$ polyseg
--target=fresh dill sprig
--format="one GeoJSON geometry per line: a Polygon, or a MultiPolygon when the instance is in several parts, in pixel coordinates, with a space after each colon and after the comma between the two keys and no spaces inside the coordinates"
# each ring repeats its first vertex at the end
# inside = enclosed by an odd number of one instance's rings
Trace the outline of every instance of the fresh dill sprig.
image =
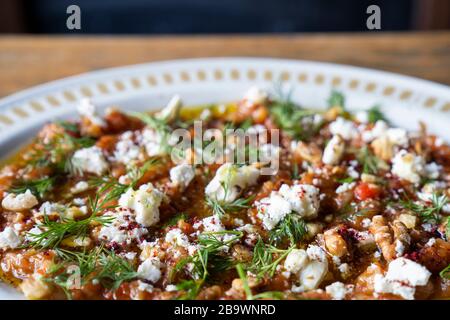
{"type": "Polygon", "coordinates": [[[134,269],[128,261],[117,255],[116,255],[114,251],[108,251],[108,252],[104,250],[97,260],[100,267],[99,269],[100,271],[95,275],[94,279],[97,279],[104,287],[109,289],[116,290],[123,282],[131,280],[137,277],[138,273],[134,269]]]}
{"type": "Polygon", "coordinates": [[[424,205],[413,201],[409,199],[403,200],[401,201],[401,205],[405,208],[410,210],[417,214],[423,221],[436,223],[440,221],[440,216],[439,214],[442,209],[449,201],[448,197],[445,195],[441,195],[433,194],[431,200],[431,205],[424,205]]]}
{"type": "Polygon", "coordinates": [[[235,268],[242,282],[242,286],[243,286],[247,301],[248,300],[253,300],[253,295],[248,283],[248,281],[246,273],[242,264],[237,264],[235,268]]]}
{"type": "Polygon", "coordinates": [[[187,214],[183,213],[178,213],[169,219],[163,224],[162,228],[166,228],[172,226],[177,225],[178,221],[182,220],[186,220],[188,218],[187,214]]]}
{"type": "Polygon", "coordinates": [[[292,246],[285,250],[283,249],[279,249],[274,246],[269,244],[265,244],[260,237],[254,248],[252,261],[249,267],[250,271],[251,271],[259,277],[263,277],[267,275],[271,277],[273,276],[279,263],[291,252],[294,246],[292,246]],[[274,254],[277,257],[274,261],[274,254]]]}
{"type": "Polygon", "coordinates": [[[283,131],[295,139],[307,139],[315,134],[321,127],[322,123],[316,124],[312,122],[308,125],[302,122],[303,118],[311,117],[317,113],[317,111],[307,110],[298,105],[292,101],[292,90],[284,91],[283,90],[281,81],[274,84],[274,89],[273,100],[269,107],[269,111],[275,122],[283,131]]]}
{"type": "Polygon", "coordinates": [[[53,283],[63,289],[68,299],[71,299],[71,290],[76,288],[77,285],[81,286],[91,281],[98,281],[104,287],[115,291],[123,282],[131,280],[137,277],[137,273],[129,262],[117,255],[112,251],[106,250],[103,246],[99,246],[90,251],[77,252],[61,249],[56,249],[57,257],[62,261],[53,265],[48,272],[48,277],[43,278],[45,281],[53,283]],[[79,283],[72,283],[77,280],[79,283]]]}
{"type": "Polygon", "coordinates": [[[448,216],[447,218],[446,231],[446,235],[448,241],[450,238],[450,216],[448,216]]]}
{"type": "Polygon", "coordinates": [[[294,162],[293,161],[292,166],[291,179],[294,180],[299,180],[300,178],[299,168],[298,163],[294,162]]]}
{"type": "Polygon", "coordinates": [[[195,300],[197,297],[202,285],[203,285],[203,279],[197,280],[189,279],[191,280],[183,280],[176,284],[177,290],[183,291],[184,293],[176,299],[179,300],[195,300]]]}
{"type": "Polygon", "coordinates": [[[305,236],[307,232],[307,228],[305,222],[301,218],[294,214],[288,214],[276,227],[269,232],[269,238],[271,243],[278,244],[283,242],[289,240],[291,246],[296,244],[299,241],[305,236]]]}
{"type": "Polygon", "coordinates": [[[46,193],[54,188],[56,180],[56,177],[46,177],[41,179],[33,180],[22,180],[15,183],[12,186],[8,191],[17,194],[26,192],[27,189],[36,196],[42,199],[46,193]]]}
{"type": "Polygon", "coordinates": [[[328,99],[327,98],[328,107],[335,107],[337,106],[343,108],[345,107],[345,96],[340,92],[336,90],[332,90],[328,99]]]}
{"type": "Polygon", "coordinates": [[[87,235],[90,225],[94,223],[105,225],[111,224],[114,218],[110,216],[99,216],[100,211],[107,209],[105,201],[100,202],[97,194],[95,200],[89,199],[89,203],[91,214],[89,217],[82,220],[78,220],[63,218],[57,221],[53,221],[45,214],[43,218],[43,222],[38,225],[42,232],[36,233],[27,232],[27,237],[29,240],[25,246],[29,247],[45,249],[58,247],[63,240],[70,236],[80,237],[84,237],[87,235]]]}
{"type": "Polygon", "coordinates": [[[450,279],[450,264],[439,273],[441,278],[446,279],[450,279]]]}
{"type": "Polygon", "coordinates": [[[308,117],[313,116],[316,112],[309,110],[302,109],[302,108],[291,101],[287,100],[287,101],[276,100],[272,102],[269,110],[276,124],[286,133],[292,137],[296,139],[306,139],[312,136],[321,126],[306,126],[301,124],[302,119],[308,117]]]}
{"type": "Polygon", "coordinates": [[[135,188],[140,179],[141,179],[150,167],[156,165],[160,160],[156,158],[152,158],[144,163],[141,167],[134,166],[131,170],[127,173],[131,180],[130,184],[123,184],[118,182],[118,179],[111,176],[95,177],[91,178],[89,182],[90,185],[98,188],[98,194],[106,194],[103,202],[108,202],[114,200],[118,198],[130,188],[135,188]]]}
{"type": "Polygon", "coordinates": [[[239,198],[229,203],[215,199],[210,197],[206,197],[206,203],[211,209],[214,215],[216,215],[220,217],[224,215],[225,213],[234,212],[249,208],[251,202],[254,198],[254,196],[251,196],[247,198],[239,198]]]}
{"type": "Polygon", "coordinates": [[[71,163],[71,156],[77,149],[90,147],[95,144],[95,140],[89,137],[75,137],[66,132],[56,134],[50,141],[42,144],[41,148],[31,151],[30,156],[29,164],[33,166],[45,167],[50,166],[60,173],[77,173],[77,169],[75,165],[71,163]]]}
{"type": "MultiPolygon", "coordinates": [[[[210,232],[200,234],[198,238],[199,248],[195,254],[179,261],[172,270],[169,278],[171,279],[187,265],[192,265],[192,281],[186,281],[179,283],[180,287],[187,288],[188,299],[194,299],[193,295],[196,295],[203,284],[208,278],[210,276],[228,269],[233,265],[233,261],[227,256],[223,254],[223,248],[228,246],[238,240],[243,236],[242,232],[232,230],[228,231],[210,232]],[[221,237],[227,235],[232,235],[226,239],[222,239],[221,237]]],[[[186,294],[181,297],[186,299],[186,294]]]]}
{"type": "Polygon", "coordinates": [[[385,116],[378,105],[376,105],[367,110],[368,118],[369,123],[375,123],[380,120],[386,121],[387,123],[387,120],[385,116]]]}
{"type": "Polygon", "coordinates": [[[337,179],[336,181],[342,184],[347,183],[351,183],[355,181],[355,178],[349,176],[349,177],[344,178],[340,179],[337,179]]]}
{"type": "Polygon", "coordinates": [[[268,291],[257,294],[253,294],[251,289],[249,285],[248,279],[244,268],[242,264],[237,264],[236,266],[236,270],[242,282],[247,301],[248,300],[269,299],[274,300],[278,300],[283,299],[284,295],[284,293],[279,291],[268,291]]]}
{"type": "Polygon", "coordinates": [[[131,115],[139,119],[143,122],[149,127],[156,131],[161,139],[160,146],[161,150],[165,153],[170,153],[171,149],[172,149],[169,143],[169,140],[172,130],[170,126],[166,120],[158,118],[148,113],[142,112],[141,113],[137,112],[133,112],[131,115]]]}
{"type": "Polygon", "coordinates": [[[63,128],[64,128],[64,130],[74,133],[77,133],[79,130],[78,125],[75,123],[67,121],[56,121],[55,123],[63,128]]]}
{"type": "Polygon", "coordinates": [[[385,163],[374,155],[367,146],[362,147],[357,155],[357,158],[360,163],[362,163],[363,169],[363,173],[375,175],[378,174],[379,169],[385,165],[385,163]]]}

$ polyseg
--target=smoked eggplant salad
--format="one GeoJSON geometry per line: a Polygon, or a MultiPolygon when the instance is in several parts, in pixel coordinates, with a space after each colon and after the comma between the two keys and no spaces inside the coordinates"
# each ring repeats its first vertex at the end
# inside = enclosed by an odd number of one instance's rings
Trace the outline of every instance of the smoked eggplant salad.
{"type": "Polygon", "coordinates": [[[450,147],[443,139],[428,133],[424,123],[415,133],[391,126],[379,106],[350,113],[341,92],[332,91],[323,110],[309,109],[294,103],[287,92],[264,90],[255,86],[250,88],[240,101],[213,105],[183,107],[181,97],[175,96],[158,112],[134,112],[110,108],[100,112],[89,99],[78,103],[79,121],[55,121],[45,125],[30,144],[4,163],[0,171],[0,276],[3,281],[17,288],[29,299],[324,299],[344,300],[365,299],[450,299],[450,147]]]}

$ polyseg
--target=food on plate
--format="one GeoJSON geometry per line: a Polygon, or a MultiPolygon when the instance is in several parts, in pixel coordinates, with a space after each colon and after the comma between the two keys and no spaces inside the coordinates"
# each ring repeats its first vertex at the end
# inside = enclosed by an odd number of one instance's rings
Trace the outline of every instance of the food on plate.
{"type": "Polygon", "coordinates": [[[0,171],[0,278],[16,287],[29,299],[415,299],[450,299],[450,147],[440,138],[428,133],[424,124],[417,133],[392,126],[378,107],[352,112],[346,108],[344,95],[333,90],[325,110],[308,109],[298,105],[282,92],[270,93],[253,86],[239,102],[195,107],[182,107],[182,97],[174,96],[162,110],[154,113],[138,113],[109,108],[102,114],[90,100],[82,100],[78,107],[80,118],[76,121],[56,121],[45,125],[31,143],[4,164],[0,171]]]}

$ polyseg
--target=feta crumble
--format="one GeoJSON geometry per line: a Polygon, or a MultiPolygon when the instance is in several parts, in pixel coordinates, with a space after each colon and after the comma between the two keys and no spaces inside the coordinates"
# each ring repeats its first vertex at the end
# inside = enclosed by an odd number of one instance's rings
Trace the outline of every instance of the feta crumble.
{"type": "Polygon", "coordinates": [[[185,189],[193,179],[195,176],[195,172],[192,166],[188,164],[181,164],[170,169],[170,176],[171,182],[175,185],[179,186],[183,189],[185,189]]]}
{"type": "Polygon", "coordinates": [[[12,249],[19,247],[21,243],[21,240],[18,234],[14,229],[10,227],[6,227],[1,233],[0,231],[0,248],[3,249],[11,248],[12,249]]]}
{"type": "Polygon", "coordinates": [[[21,211],[28,210],[32,208],[38,204],[37,198],[28,189],[23,193],[18,194],[10,193],[2,200],[2,207],[7,210],[12,211],[21,211]]]}
{"type": "Polygon", "coordinates": [[[345,119],[341,117],[338,117],[334,122],[330,123],[329,127],[330,131],[333,135],[338,135],[342,137],[343,139],[348,140],[352,139],[358,136],[358,131],[353,122],[345,119]]]}
{"type": "Polygon", "coordinates": [[[299,184],[290,186],[283,184],[278,191],[272,191],[269,197],[264,198],[257,202],[256,205],[259,213],[258,216],[262,219],[264,227],[268,230],[272,229],[288,214],[292,212],[306,218],[316,218],[319,207],[319,189],[311,185],[299,184]]]}
{"type": "Polygon", "coordinates": [[[405,150],[400,150],[395,156],[392,162],[393,164],[391,169],[392,173],[403,179],[408,181],[412,183],[419,183],[421,176],[424,172],[424,162],[422,157],[414,155],[413,153],[410,153],[405,150]]]}
{"type": "Polygon", "coordinates": [[[174,121],[178,116],[180,110],[182,106],[182,101],[180,96],[178,95],[174,95],[163,109],[157,113],[156,112],[156,117],[164,121],[169,122],[174,121]]]}
{"type": "Polygon", "coordinates": [[[108,170],[108,163],[105,158],[100,148],[96,146],[92,146],[94,147],[84,148],[80,149],[75,152],[71,160],[74,166],[75,166],[84,172],[91,173],[98,175],[102,175],[104,173],[108,170]]]}
{"type": "Polygon", "coordinates": [[[330,285],[328,285],[325,289],[326,293],[330,295],[331,296],[333,300],[343,300],[347,294],[353,290],[353,287],[350,285],[347,286],[341,282],[335,282],[330,285]]]}
{"type": "Polygon", "coordinates": [[[156,283],[161,277],[161,269],[163,265],[159,259],[155,258],[149,258],[139,265],[137,272],[138,272],[140,278],[144,279],[153,283],[156,283]]]}
{"type": "Polygon", "coordinates": [[[344,152],[345,147],[345,143],[343,139],[342,139],[340,135],[334,135],[330,141],[329,141],[324,150],[324,152],[322,158],[322,162],[326,164],[333,165],[334,165],[338,164],[344,152]]]}
{"type": "Polygon", "coordinates": [[[214,178],[209,183],[206,187],[205,190],[206,195],[214,199],[228,203],[230,203],[237,199],[238,197],[244,189],[255,184],[260,174],[258,169],[252,166],[246,166],[246,165],[239,167],[230,163],[225,163],[217,171],[214,178]]]}
{"type": "Polygon", "coordinates": [[[83,98],[77,106],[77,110],[80,115],[85,117],[91,121],[94,124],[102,127],[106,125],[103,119],[97,115],[96,110],[96,105],[92,104],[90,100],[86,98],[83,98]]]}
{"type": "Polygon", "coordinates": [[[136,221],[142,225],[148,227],[153,225],[159,222],[159,207],[162,201],[163,197],[163,193],[157,189],[153,187],[152,183],[148,183],[140,186],[138,190],[128,189],[119,199],[119,206],[127,208],[134,210],[136,217],[136,221]]]}
{"type": "Polygon", "coordinates": [[[423,266],[411,260],[404,258],[398,258],[390,262],[387,272],[385,276],[378,274],[374,278],[374,289],[376,293],[390,293],[401,296],[403,298],[409,300],[414,300],[415,286],[423,286],[427,284],[431,275],[431,273],[423,266]]]}

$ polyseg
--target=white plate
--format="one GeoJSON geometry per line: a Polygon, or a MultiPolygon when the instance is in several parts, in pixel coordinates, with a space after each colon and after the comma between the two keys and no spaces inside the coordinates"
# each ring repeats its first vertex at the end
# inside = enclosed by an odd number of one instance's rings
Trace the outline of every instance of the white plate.
{"type": "MultiPolygon", "coordinates": [[[[307,107],[324,108],[332,87],[345,93],[348,109],[366,109],[378,103],[387,116],[394,124],[412,130],[417,129],[419,120],[425,122],[431,132],[435,133],[450,141],[450,87],[423,80],[395,74],[354,67],[333,64],[291,60],[248,58],[209,58],[151,63],[104,70],[67,78],[42,85],[20,92],[0,100],[0,156],[4,156],[14,150],[28,139],[46,122],[59,118],[68,118],[76,116],[75,107],[78,100],[87,96],[102,109],[115,104],[126,110],[154,109],[163,106],[173,94],[177,93],[181,95],[186,105],[230,101],[240,98],[249,86],[255,84],[271,90],[277,81],[282,81],[284,86],[293,88],[293,99],[307,107]]],[[[0,286],[0,299],[14,298],[19,296],[0,286]]]]}

